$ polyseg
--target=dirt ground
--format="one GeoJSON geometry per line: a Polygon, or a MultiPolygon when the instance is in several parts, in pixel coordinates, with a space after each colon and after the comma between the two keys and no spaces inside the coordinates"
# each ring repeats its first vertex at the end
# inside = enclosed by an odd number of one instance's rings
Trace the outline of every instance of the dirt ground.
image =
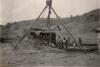
{"type": "Polygon", "coordinates": [[[55,48],[48,47],[44,46],[46,47],[42,46],[44,47],[39,47],[36,49],[29,48],[25,49],[22,48],[18,50],[13,50],[11,46],[8,46],[8,44],[6,44],[7,46],[0,48],[0,67],[42,67],[40,66],[45,67],[59,67],[57,66],[62,67],[74,67],[72,66],[79,67],[100,67],[100,54],[99,54],[95,52],[89,53],[78,52],[72,51],[74,52],[70,51],[66,51],[55,48]]]}

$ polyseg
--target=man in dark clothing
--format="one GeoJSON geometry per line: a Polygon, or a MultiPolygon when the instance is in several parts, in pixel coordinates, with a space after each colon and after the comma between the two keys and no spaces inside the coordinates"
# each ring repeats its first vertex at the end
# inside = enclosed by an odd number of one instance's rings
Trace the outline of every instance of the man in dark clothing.
{"type": "Polygon", "coordinates": [[[63,47],[65,50],[65,43],[66,39],[64,38],[62,42],[63,42],[63,47]]]}
{"type": "Polygon", "coordinates": [[[82,40],[79,36],[79,42],[80,46],[83,46],[82,40]]]}
{"type": "Polygon", "coordinates": [[[70,46],[70,37],[68,37],[67,41],[67,45],[70,46]]]}

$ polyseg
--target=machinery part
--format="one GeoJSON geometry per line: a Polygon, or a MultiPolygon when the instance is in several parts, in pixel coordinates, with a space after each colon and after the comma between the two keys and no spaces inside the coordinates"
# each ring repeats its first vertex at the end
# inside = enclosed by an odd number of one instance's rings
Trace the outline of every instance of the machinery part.
{"type": "Polygon", "coordinates": [[[46,5],[51,7],[52,5],[52,0],[46,0],[46,5]]]}

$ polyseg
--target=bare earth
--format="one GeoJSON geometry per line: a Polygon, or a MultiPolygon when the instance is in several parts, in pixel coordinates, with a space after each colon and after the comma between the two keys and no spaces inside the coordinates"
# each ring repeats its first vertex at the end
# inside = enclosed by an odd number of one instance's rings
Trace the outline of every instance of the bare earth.
{"type": "Polygon", "coordinates": [[[20,49],[16,51],[14,50],[10,47],[4,47],[1,49],[0,47],[0,67],[41,67],[39,66],[45,67],[43,66],[50,67],[59,67],[57,66],[64,67],[70,67],[74,66],[79,67],[83,66],[88,67],[100,67],[100,54],[94,52],[92,53],[73,52],[67,52],[56,48],[46,47],[38,47],[38,49],[20,49]]]}

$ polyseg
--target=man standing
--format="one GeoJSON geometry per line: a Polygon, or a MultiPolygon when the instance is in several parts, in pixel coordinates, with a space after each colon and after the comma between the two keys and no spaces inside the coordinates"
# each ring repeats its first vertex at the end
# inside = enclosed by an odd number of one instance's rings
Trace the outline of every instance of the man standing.
{"type": "Polygon", "coordinates": [[[83,46],[82,40],[79,36],[79,45],[82,46],[83,46]]]}
{"type": "Polygon", "coordinates": [[[100,54],[100,31],[98,33],[97,40],[98,48],[100,54]]]}
{"type": "Polygon", "coordinates": [[[63,41],[63,49],[67,48],[66,47],[66,38],[64,38],[63,41]]]}
{"type": "Polygon", "coordinates": [[[65,37],[63,40],[63,48],[66,50],[68,46],[68,41],[65,37]]]}
{"type": "Polygon", "coordinates": [[[68,37],[67,41],[67,45],[70,46],[70,37],[68,37]]]}

